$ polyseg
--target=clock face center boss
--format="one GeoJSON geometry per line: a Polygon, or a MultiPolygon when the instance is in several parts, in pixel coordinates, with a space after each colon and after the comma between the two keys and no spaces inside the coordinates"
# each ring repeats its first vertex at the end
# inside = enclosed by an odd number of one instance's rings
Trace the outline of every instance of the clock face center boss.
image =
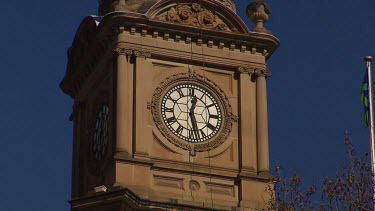
{"type": "Polygon", "coordinates": [[[231,131],[232,125],[232,113],[230,104],[224,92],[214,82],[203,76],[197,74],[185,73],[180,73],[167,78],[161,82],[154,92],[152,103],[152,112],[155,123],[161,134],[170,142],[177,146],[186,150],[190,150],[201,151],[206,151],[217,147],[227,139],[231,131]]]}

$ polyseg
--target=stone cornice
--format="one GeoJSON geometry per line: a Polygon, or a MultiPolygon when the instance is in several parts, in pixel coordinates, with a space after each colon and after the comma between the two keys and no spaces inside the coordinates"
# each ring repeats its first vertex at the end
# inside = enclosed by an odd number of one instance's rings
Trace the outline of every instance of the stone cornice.
{"type": "MultiPolygon", "coordinates": [[[[115,12],[105,16],[99,25],[87,24],[85,22],[93,22],[89,17],[85,19],[77,33],[76,37],[69,54],[69,60],[66,74],[60,86],[64,92],[68,94],[74,98],[77,94],[86,79],[102,60],[102,58],[111,56],[111,51],[113,52],[117,36],[120,32],[131,36],[140,36],[157,39],[170,42],[183,43],[189,45],[196,45],[204,47],[226,51],[232,51],[236,54],[255,54],[264,56],[266,59],[270,57],[279,44],[278,39],[272,35],[253,32],[247,33],[237,33],[199,28],[186,25],[180,25],[168,22],[162,22],[147,18],[143,15],[124,12],[115,12]],[[85,33],[88,31],[92,31],[90,42],[85,41],[85,36],[78,33],[85,33]]],[[[185,52],[180,52],[174,49],[157,49],[150,47],[144,46],[139,49],[139,44],[126,43],[126,47],[117,46],[114,51],[118,54],[130,54],[130,48],[132,51],[132,56],[141,56],[147,58],[151,53],[153,57],[169,59],[178,58],[182,61],[186,60],[192,64],[196,63],[198,65],[199,61],[190,60],[192,55],[185,52]]],[[[206,65],[218,66],[235,70],[241,61],[234,61],[223,58],[211,58],[207,55],[206,60],[206,65]]],[[[196,54],[195,59],[201,58],[201,55],[196,54]]]]}
{"type": "Polygon", "coordinates": [[[118,31],[118,28],[112,28],[121,25],[124,31],[133,35],[150,36],[154,38],[160,38],[173,41],[176,40],[184,41],[188,43],[191,42],[199,44],[198,38],[203,38],[204,43],[206,44],[207,40],[212,42],[214,46],[224,46],[232,50],[237,50],[245,52],[254,52],[254,48],[258,52],[265,54],[266,58],[269,58],[279,45],[279,41],[275,36],[268,34],[254,32],[244,33],[223,31],[194,27],[193,26],[177,24],[172,22],[165,22],[147,18],[139,14],[131,14],[124,12],[116,12],[103,17],[100,27],[103,30],[118,31]]]}

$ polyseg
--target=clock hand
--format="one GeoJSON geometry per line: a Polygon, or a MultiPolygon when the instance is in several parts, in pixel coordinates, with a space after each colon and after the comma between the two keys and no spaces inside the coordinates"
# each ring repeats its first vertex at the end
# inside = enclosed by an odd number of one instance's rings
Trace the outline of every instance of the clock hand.
{"type": "Polygon", "coordinates": [[[196,106],[197,100],[196,96],[193,96],[192,100],[191,101],[192,104],[189,112],[189,115],[191,119],[193,131],[194,131],[195,137],[199,139],[198,127],[197,124],[196,119],[194,113],[195,108],[196,106]]]}
{"type": "Polygon", "coordinates": [[[192,103],[191,106],[190,110],[190,114],[193,114],[196,106],[197,100],[196,96],[193,96],[191,102],[192,103]]]}
{"type": "Polygon", "coordinates": [[[196,139],[199,139],[200,137],[198,130],[198,128],[196,120],[194,113],[190,114],[189,114],[191,119],[192,125],[192,126],[194,133],[196,139]]]}

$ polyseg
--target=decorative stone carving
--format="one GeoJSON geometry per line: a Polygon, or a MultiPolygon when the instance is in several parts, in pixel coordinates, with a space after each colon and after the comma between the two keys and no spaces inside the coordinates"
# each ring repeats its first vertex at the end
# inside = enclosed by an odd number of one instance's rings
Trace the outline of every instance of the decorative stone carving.
{"type": "Polygon", "coordinates": [[[133,50],[133,56],[136,57],[140,57],[149,58],[151,57],[151,53],[145,51],[139,50],[133,50]]]}
{"type": "Polygon", "coordinates": [[[268,21],[268,16],[270,13],[270,9],[269,5],[266,1],[262,0],[255,0],[247,6],[246,13],[248,17],[256,26],[254,29],[255,32],[260,32],[269,34],[273,33],[262,26],[268,21]]]}
{"type": "Polygon", "coordinates": [[[198,191],[200,189],[200,185],[199,182],[195,181],[196,180],[191,180],[189,183],[189,187],[191,191],[198,191]]]}
{"type": "Polygon", "coordinates": [[[132,55],[133,51],[132,49],[129,49],[125,47],[119,46],[118,46],[113,50],[119,55],[123,55],[127,56],[127,57],[132,55]]]}
{"type": "Polygon", "coordinates": [[[272,72],[269,70],[262,69],[258,69],[256,70],[255,70],[254,74],[259,77],[270,77],[272,76],[272,72]]]}
{"type": "Polygon", "coordinates": [[[154,92],[153,97],[151,102],[148,106],[151,110],[155,124],[161,133],[168,141],[172,143],[176,146],[189,151],[192,156],[196,156],[196,152],[202,152],[211,150],[221,145],[225,141],[227,140],[231,132],[233,123],[237,121],[238,117],[232,113],[232,108],[227,97],[220,87],[211,80],[194,72],[190,70],[185,73],[181,73],[173,75],[167,78],[157,86],[154,92]],[[168,88],[174,84],[179,83],[185,83],[195,83],[203,85],[207,87],[218,97],[220,102],[221,102],[225,118],[221,129],[217,136],[210,140],[200,143],[194,143],[188,142],[178,138],[172,134],[168,128],[164,125],[161,114],[161,101],[163,97],[164,92],[168,90],[168,88]]]}
{"type": "Polygon", "coordinates": [[[138,57],[142,57],[147,58],[151,57],[151,53],[145,51],[133,49],[128,48],[120,44],[113,50],[119,55],[126,55],[124,56],[134,58],[138,57]]]}
{"type": "Polygon", "coordinates": [[[167,11],[154,17],[156,20],[179,23],[192,26],[225,31],[236,31],[236,29],[229,28],[227,24],[222,21],[215,13],[211,11],[206,9],[196,2],[192,4],[178,4],[171,8],[167,11]]]}
{"type": "Polygon", "coordinates": [[[272,75],[271,71],[270,70],[260,69],[256,68],[252,66],[242,66],[237,69],[237,70],[239,74],[245,74],[254,75],[258,77],[271,77],[272,75]]]}
{"type": "Polygon", "coordinates": [[[235,7],[234,3],[230,0],[216,0],[222,3],[226,6],[235,11],[235,7]]]}

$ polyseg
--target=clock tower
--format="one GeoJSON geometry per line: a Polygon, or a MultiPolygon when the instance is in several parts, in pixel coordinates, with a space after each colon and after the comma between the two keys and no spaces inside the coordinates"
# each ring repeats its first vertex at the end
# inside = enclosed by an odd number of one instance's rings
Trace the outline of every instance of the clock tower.
{"type": "Polygon", "coordinates": [[[266,78],[272,76],[265,63],[277,48],[279,40],[262,25],[268,20],[269,6],[264,0],[254,0],[246,9],[247,15],[256,27],[250,30],[236,13],[236,6],[233,0],[100,0],[99,5],[99,16],[89,16],[84,19],[78,29],[68,55],[67,72],[60,86],[63,91],[74,99],[73,111],[70,118],[74,125],[72,192],[71,209],[79,211],[92,210],[245,210],[263,209],[270,195],[267,189],[273,185],[273,178],[269,171],[266,78]]]}

